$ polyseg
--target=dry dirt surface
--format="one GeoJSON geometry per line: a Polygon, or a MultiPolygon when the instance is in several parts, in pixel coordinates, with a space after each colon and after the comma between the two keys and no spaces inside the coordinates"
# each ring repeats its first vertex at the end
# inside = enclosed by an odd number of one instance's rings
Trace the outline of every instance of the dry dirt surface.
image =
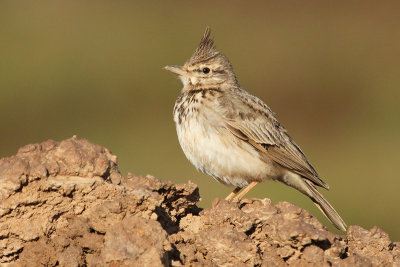
{"type": "Polygon", "coordinates": [[[176,184],[149,176],[143,177],[130,174],[123,178],[118,170],[116,157],[107,149],[83,139],[74,137],[60,142],[50,140],[39,144],[28,145],[20,149],[16,155],[0,160],[0,265],[5,266],[288,266],[400,266],[400,243],[391,241],[387,233],[377,227],[367,230],[357,226],[350,226],[347,233],[341,236],[327,231],[325,227],[306,211],[287,202],[272,205],[269,200],[244,200],[240,205],[216,199],[211,207],[203,210],[195,205],[200,198],[198,187],[194,183],[176,184]]]}

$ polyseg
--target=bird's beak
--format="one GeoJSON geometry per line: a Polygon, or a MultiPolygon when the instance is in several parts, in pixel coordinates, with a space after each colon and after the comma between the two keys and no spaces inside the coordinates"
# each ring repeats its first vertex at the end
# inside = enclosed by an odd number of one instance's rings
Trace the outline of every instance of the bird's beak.
{"type": "Polygon", "coordinates": [[[187,76],[187,72],[186,71],[182,69],[182,66],[170,65],[169,66],[165,66],[164,69],[172,72],[177,74],[181,76],[187,76]]]}

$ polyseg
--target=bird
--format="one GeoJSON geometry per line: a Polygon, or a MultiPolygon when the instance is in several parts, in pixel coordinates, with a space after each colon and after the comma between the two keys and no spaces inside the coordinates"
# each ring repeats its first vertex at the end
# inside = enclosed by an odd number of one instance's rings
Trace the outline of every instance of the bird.
{"type": "Polygon", "coordinates": [[[216,50],[214,40],[211,36],[211,30],[208,26],[199,44],[192,56],[182,66],[168,65],[163,68],[178,75],[183,85],[181,92],[174,105],[173,113],[178,139],[181,147],[188,160],[199,170],[225,185],[235,188],[225,199],[229,201],[238,202],[256,185],[267,180],[275,180],[296,189],[310,198],[313,202],[332,223],[339,230],[346,231],[346,224],[333,207],[316,188],[321,187],[329,191],[329,185],[321,179],[300,148],[289,135],[286,130],[279,122],[269,107],[260,99],[244,90],[239,84],[230,62],[224,54],[216,50]]]}

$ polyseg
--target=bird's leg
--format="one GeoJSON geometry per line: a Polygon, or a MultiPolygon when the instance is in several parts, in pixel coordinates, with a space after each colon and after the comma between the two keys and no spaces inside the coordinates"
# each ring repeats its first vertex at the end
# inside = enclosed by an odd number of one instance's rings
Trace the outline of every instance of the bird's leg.
{"type": "Polygon", "coordinates": [[[234,197],[233,201],[235,202],[239,202],[251,189],[259,183],[258,181],[255,181],[251,182],[248,186],[244,188],[242,192],[241,192],[236,196],[234,197]]]}
{"type": "Polygon", "coordinates": [[[225,199],[225,200],[230,201],[231,201],[242,188],[240,187],[236,187],[225,199]]]}

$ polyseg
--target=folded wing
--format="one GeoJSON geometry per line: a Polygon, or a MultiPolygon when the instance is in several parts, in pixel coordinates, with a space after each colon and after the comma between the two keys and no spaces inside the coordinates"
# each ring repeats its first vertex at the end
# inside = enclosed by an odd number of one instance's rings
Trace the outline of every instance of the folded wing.
{"type": "Polygon", "coordinates": [[[233,94],[227,99],[220,98],[218,104],[221,108],[219,110],[227,128],[237,137],[249,143],[264,154],[270,159],[282,166],[296,173],[309,180],[315,184],[329,190],[329,186],[320,178],[303,153],[293,140],[289,136],[286,131],[279,123],[273,115],[268,106],[264,104],[261,100],[254,96],[250,95],[246,98],[233,94]],[[230,105],[230,109],[225,107],[230,105]]]}

